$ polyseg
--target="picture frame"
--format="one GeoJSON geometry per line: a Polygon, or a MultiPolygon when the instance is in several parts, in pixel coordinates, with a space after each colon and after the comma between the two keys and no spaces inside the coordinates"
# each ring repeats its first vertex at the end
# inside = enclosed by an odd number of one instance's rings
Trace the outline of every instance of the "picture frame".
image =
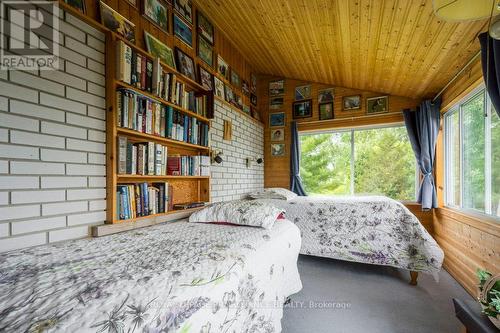
{"type": "Polygon", "coordinates": [[[319,104],[326,103],[333,103],[334,101],[334,89],[332,88],[326,88],[328,89],[323,89],[318,91],[318,102],[319,104]]]}
{"type": "Polygon", "coordinates": [[[213,79],[213,75],[210,72],[200,65],[198,65],[198,72],[199,82],[206,90],[213,91],[214,87],[213,79]]]}
{"type": "Polygon", "coordinates": [[[285,81],[282,79],[280,80],[270,81],[269,84],[269,96],[276,96],[283,95],[284,93],[284,85],[285,81]]]}
{"type": "Polygon", "coordinates": [[[203,13],[198,10],[197,13],[197,24],[198,32],[199,36],[203,37],[204,39],[212,45],[214,45],[214,28],[213,24],[209,21],[203,13]]]}
{"type": "Polygon", "coordinates": [[[232,69],[231,68],[231,73],[230,82],[233,86],[234,87],[239,88],[241,87],[241,83],[239,74],[235,71],[232,69]]]}
{"type": "Polygon", "coordinates": [[[251,73],[250,80],[250,91],[252,94],[256,94],[257,92],[257,76],[255,74],[251,73]]]}
{"type": "Polygon", "coordinates": [[[205,63],[211,67],[213,67],[213,46],[203,38],[200,36],[198,36],[197,41],[197,54],[200,59],[205,63]]]}
{"type": "Polygon", "coordinates": [[[342,99],[343,110],[351,110],[360,109],[361,107],[361,95],[354,95],[350,96],[344,96],[342,99]]]}
{"type": "Polygon", "coordinates": [[[312,101],[313,100],[310,99],[306,100],[293,102],[293,119],[297,119],[306,118],[312,117],[312,101]]]}
{"type": "Polygon", "coordinates": [[[241,87],[242,91],[245,96],[249,96],[250,95],[250,91],[248,83],[246,80],[242,80],[241,83],[241,87]]]}
{"type": "Polygon", "coordinates": [[[295,101],[306,100],[311,98],[311,85],[304,85],[296,87],[295,88],[295,101]]]}
{"type": "Polygon", "coordinates": [[[175,48],[176,62],[176,66],[178,71],[182,74],[194,81],[196,81],[196,75],[194,62],[193,58],[192,58],[177,47],[175,48]]]}
{"type": "Polygon", "coordinates": [[[250,97],[250,101],[253,106],[257,106],[257,95],[253,94],[251,94],[250,97]]]}
{"type": "Polygon", "coordinates": [[[270,136],[270,141],[278,142],[283,141],[284,141],[285,137],[285,129],[284,127],[282,128],[271,129],[270,136]]]}
{"type": "Polygon", "coordinates": [[[107,5],[101,0],[100,3],[100,11],[101,23],[106,27],[112,31],[122,36],[130,42],[135,43],[136,39],[135,34],[135,24],[134,24],[123,16],[107,5]]]}
{"type": "Polygon", "coordinates": [[[274,157],[281,157],[285,156],[285,145],[284,143],[280,143],[278,144],[272,143],[271,146],[271,155],[274,157]]]}
{"type": "Polygon", "coordinates": [[[193,21],[192,8],[192,1],[190,0],[174,0],[174,10],[187,22],[192,25],[193,21]]]}
{"type": "Polygon", "coordinates": [[[269,116],[269,126],[272,127],[281,127],[285,126],[285,114],[284,112],[280,112],[278,113],[270,113],[269,116]]]}
{"type": "Polygon", "coordinates": [[[229,80],[229,66],[221,56],[219,53],[217,61],[217,69],[218,73],[222,75],[226,80],[229,80]]]}
{"type": "Polygon", "coordinates": [[[80,12],[84,14],[86,14],[86,7],[85,0],[64,0],[65,3],[74,8],[80,12]]]}
{"type": "Polygon", "coordinates": [[[255,119],[259,121],[261,120],[260,114],[256,108],[252,107],[251,108],[251,116],[255,119]]]}
{"type": "Polygon", "coordinates": [[[137,8],[137,1],[139,0],[126,0],[127,3],[136,8],[137,8]]]}
{"type": "Polygon", "coordinates": [[[191,27],[182,20],[178,15],[174,14],[173,27],[174,35],[180,40],[190,47],[192,47],[193,43],[193,40],[192,31],[191,27]]]}
{"type": "Polygon", "coordinates": [[[239,109],[242,110],[243,108],[242,98],[241,95],[234,93],[233,94],[233,105],[239,109]]]}
{"type": "Polygon", "coordinates": [[[283,96],[279,96],[277,97],[272,97],[269,99],[270,103],[269,108],[272,109],[279,109],[283,106],[284,102],[284,100],[283,96]]]}
{"type": "Polygon", "coordinates": [[[245,104],[243,104],[243,109],[242,107],[243,112],[244,112],[249,115],[251,115],[251,109],[249,105],[245,104]]]}
{"type": "Polygon", "coordinates": [[[176,69],[176,65],[173,50],[165,44],[150,34],[146,31],[144,31],[144,36],[146,47],[147,52],[151,54],[152,56],[160,58],[161,61],[172,68],[176,69]]]}
{"type": "Polygon", "coordinates": [[[225,90],[223,81],[218,78],[217,76],[213,76],[214,82],[214,95],[224,100],[225,100],[225,90]]]}
{"type": "Polygon", "coordinates": [[[232,89],[229,85],[225,84],[224,86],[225,98],[226,102],[233,104],[234,98],[234,93],[232,89]]]}
{"type": "Polygon", "coordinates": [[[322,103],[318,104],[319,116],[319,120],[327,120],[334,119],[334,106],[333,102],[328,102],[326,103],[322,103]]]}
{"type": "Polygon", "coordinates": [[[369,114],[386,113],[389,111],[388,102],[388,96],[378,96],[380,97],[367,98],[367,100],[366,113],[369,114]]]}
{"type": "Polygon", "coordinates": [[[151,22],[161,30],[168,33],[169,25],[169,11],[166,3],[161,0],[143,0],[143,16],[151,22]]]}

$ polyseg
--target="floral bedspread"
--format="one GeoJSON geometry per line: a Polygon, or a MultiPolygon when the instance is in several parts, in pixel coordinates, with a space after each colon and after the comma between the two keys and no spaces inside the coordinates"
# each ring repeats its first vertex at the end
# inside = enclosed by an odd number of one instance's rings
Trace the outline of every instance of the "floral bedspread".
{"type": "Polygon", "coordinates": [[[300,232],[290,221],[280,220],[269,231],[260,228],[188,223],[184,221],[160,225],[100,238],[85,239],[0,254],[0,332],[129,332],[281,332],[282,305],[286,297],[300,290],[302,286],[297,269],[297,259],[300,247],[300,232]]]}
{"type": "Polygon", "coordinates": [[[298,226],[302,235],[302,245],[300,253],[304,254],[365,263],[391,266],[415,271],[431,273],[436,276],[441,268],[444,255],[442,250],[413,214],[400,202],[381,196],[333,196],[331,197],[298,197],[289,201],[281,200],[261,200],[286,210],[286,217],[298,226]]]}

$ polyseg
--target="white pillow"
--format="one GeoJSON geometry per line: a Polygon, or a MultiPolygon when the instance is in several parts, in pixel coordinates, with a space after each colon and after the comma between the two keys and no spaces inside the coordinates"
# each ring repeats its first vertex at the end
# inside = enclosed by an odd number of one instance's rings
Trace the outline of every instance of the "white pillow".
{"type": "Polygon", "coordinates": [[[211,204],[203,209],[193,213],[189,218],[189,222],[214,223],[227,223],[239,225],[261,227],[267,229],[271,229],[276,220],[284,215],[284,210],[275,207],[262,202],[245,200],[236,200],[234,201],[223,202],[211,204]]]}
{"type": "Polygon", "coordinates": [[[249,194],[249,197],[255,199],[273,199],[286,200],[288,201],[293,199],[297,197],[297,196],[298,195],[293,192],[283,188],[267,188],[261,191],[257,191],[249,194]]]}

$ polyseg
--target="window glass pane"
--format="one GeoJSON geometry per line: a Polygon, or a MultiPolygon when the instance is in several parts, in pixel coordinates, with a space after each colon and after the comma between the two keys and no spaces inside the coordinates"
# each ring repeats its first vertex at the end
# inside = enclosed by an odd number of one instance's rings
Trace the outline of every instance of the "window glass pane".
{"type": "Polygon", "coordinates": [[[447,190],[447,204],[454,206],[460,206],[460,135],[459,112],[455,111],[447,117],[447,151],[448,155],[446,159],[447,167],[447,177],[446,181],[448,189],[447,190]]]}
{"type": "Polygon", "coordinates": [[[390,127],[365,130],[357,130],[354,132],[355,162],[355,185],[354,192],[358,194],[366,193],[377,194],[382,194],[397,200],[415,200],[416,164],[415,159],[405,127],[390,127]]]}
{"type": "Polygon", "coordinates": [[[300,161],[300,174],[306,191],[309,195],[322,194],[350,194],[350,180],[351,132],[338,132],[336,133],[331,133],[307,135],[300,135],[301,158],[300,161]]]}
{"type": "Polygon", "coordinates": [[[485,128],[484,105],[484,92],[477,95],[462,105],[463,167],[463,201],[462,206],[465,208],[474,209],[483,212],[485,211],[485,128]]]}
{"type": "Polygon", "coordinates": [[[491,199],[491,211],[492,215],[500,217],[500,119],[496,113],[496,111],[492,108],[491,115],[491,181],[491,190],[492,194],[491,199]]]}

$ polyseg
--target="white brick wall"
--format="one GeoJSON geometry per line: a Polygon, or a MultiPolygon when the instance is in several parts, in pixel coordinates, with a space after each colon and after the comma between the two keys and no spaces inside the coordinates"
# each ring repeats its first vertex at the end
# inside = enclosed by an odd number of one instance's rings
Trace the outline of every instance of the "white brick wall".
{"type": "Polygon", "coordinates": [[[225,104],[215,101],[215,118],[211,124],[211,141],[212,149],[223,151],[223,162],[220,164],[213,164],[211,167],[212,176],[211,183],[211,198],[213,202],[240,199],[247,193],[264,187],[264,169],[263,164],[252,163],[251,167],[247,168],[246,163],[246,158],[264,158],[264,133],[263,126],[249,119],[244,115],[232,109],[225,104]],[[230,120],[232,123],[232,141],[223,140],[223,120],[230,120]]]}
{"type": "Polygon", "coordinates": [[[0,252],[57,241],[83,237],[89,235],[89,226],[102,223],[105,219],[105,118],[104,35],[93,28],[66,13],[62,27],[60,45],[61,69],[57,71],[1,71],[0,79],[0,252]]]}

